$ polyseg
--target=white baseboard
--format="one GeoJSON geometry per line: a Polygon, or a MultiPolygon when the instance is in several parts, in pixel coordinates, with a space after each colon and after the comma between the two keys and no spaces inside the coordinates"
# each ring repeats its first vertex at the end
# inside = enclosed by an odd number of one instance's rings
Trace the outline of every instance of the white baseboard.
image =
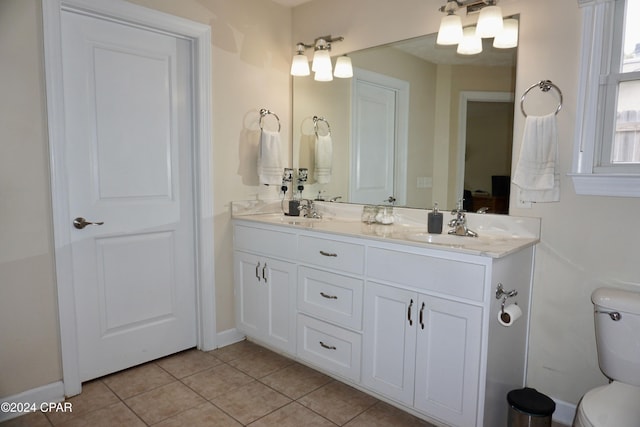
{"type": "Polygon", "coordinates": [[[564,425],[571,426],[573,422],[575,415],[577,406],[574,404],[568,403],[557,399],[553,399],[556,405],[556,409],[553,415],[553,420],[564,425]]]}
{"type": "Polygon", "coordinates": [[[216,343],[218,348],[230,345],[241,341],[245,339],[245,335],[240,333],[236,328],[232,328],[225,331],[219,332],[217,335],[216,343]]]}
{"type": "MultiPolygon", "coordinates": [[[[7,403],[34,404],[36,408],[39,408],[42,403],[61,402],[65,400],[64,387],[62,380],[57,382],[53,383],[25,391],[21,393],[10,396],[0,398],[0,402],[7,403]]],[[[25,413],[0,411],[0,423],[7,420],[17,417],[25,413]]]]}

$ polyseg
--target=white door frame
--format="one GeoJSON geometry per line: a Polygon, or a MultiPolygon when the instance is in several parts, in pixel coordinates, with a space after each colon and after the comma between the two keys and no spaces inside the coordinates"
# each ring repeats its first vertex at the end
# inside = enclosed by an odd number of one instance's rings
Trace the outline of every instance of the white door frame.
{"type": "Polygon", "coordinates": [[[119,0],[42,0],[46,91],[47,105],[55,260],[64,390],[66,397],[81,393],[81,384],[78,366],[78,349],[71,248],[71,219],[65,159],[65,125],[62,69],[61,10],[73,11],[146,28],[192,41],[193,48],[194,134],[193,158],[194,200],[196,252],[196,289],[197,347],[203,350],[216,349],[216,332],[215,303],[213,201],[213,168],[211,126],[211,27],[205,25],[119,0]]]}
{"type": "Polygon", "coordinates": [[[357,118],[353,112],[353,108],[356,104],[357,90],[356,91],[358,81],[362,81],[396,91],[396,123],[394,147],[394,196],[398,205],[402,206],[406,204],[407,182],[407,160],[408,154],[409,100],[410,87],[409,82],[360,68],[354,68],[354,73],[351,84],[351,117],[352,123],[351,128],[351,137],[349,146],[350,154],[350,168],[351,174],[349,178],[349,198],[355,190],[355,180],[352,173],[357,169],[353,166],[356,161],[353,143],[356,139],[354,133],[357,128],[353,123],[357,118]]]}
{"type": "Polygon", "coordinates": [[[510,92],[486,91],[460,91],[458,126],[458,134],[456,184],[456,202],[463,198],[466,144],[467,106],[468,102],[514,102],[514,93],[510,92]]]}

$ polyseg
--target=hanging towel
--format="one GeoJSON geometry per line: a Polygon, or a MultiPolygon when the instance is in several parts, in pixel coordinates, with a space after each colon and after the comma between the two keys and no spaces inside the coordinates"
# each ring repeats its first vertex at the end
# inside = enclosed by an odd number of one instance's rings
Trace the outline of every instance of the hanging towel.
{"type": "Polygon", "coordinates": [[[519,159],[517,163],[512,181],[518,188],[520,192],[520,200],[534,202],[550,202],[559,201],[559,194],[558,149],[556,115],[554,113],[544,116],[527,116],[519,159]]]}
{"type": "Polygon", "coordinates": [[[333,151],[332,146],[332,139],[330,134],[325,135],[317,135],[315,143],[315,163],[314,178],[318,184],[326,184],[330,182],[332,170],[332,155],[333,151]]]}
{"type": "Polygon", "coordinates": [[[271,185],[280,185],[282,181],[283,166],[281,161],[280,136],[278,132],[264,130],[261,130],[260,139],[258,150],[258,160],[257,165],[259,180],[260,184],[271,185]]]}

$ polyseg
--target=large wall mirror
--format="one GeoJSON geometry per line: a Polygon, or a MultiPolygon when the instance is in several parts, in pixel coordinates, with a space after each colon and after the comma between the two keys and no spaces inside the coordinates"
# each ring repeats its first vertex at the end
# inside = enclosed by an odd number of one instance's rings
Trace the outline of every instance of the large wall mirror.
{"type": "Polygon", "coordinates": [[[305,196],[326,199],[341,196],[340,201],[358,203],[381,204],[391,196],[395,198],[397,205],[429,209],[435,201],[444,209],[453,209],[457,201],[464,196],[466,209],[474,211],[484,206],[494,213],[508,213],[508,197],[512,155],[514,100],[517,49],[497,49],[492,47],[492,39],[483,39],[483,53],[466,57],[455,53],[455,46],[438,46],[435,42],[436,34],[425,36],[349,53],[354,67],[354,77],[350,79],[335,79],[330,82],[315,82],[312,77],[294,77],[293,98],[293,167],[309,169],[309,181],[305,188],[305,196]],[[330,178],[324,177],[320,183],[314,180],[316,132],[321,136],[329,131],[330,126],[332,152],[330,178]],[[314,117],[325,118],[314,126],[314,117]]]}

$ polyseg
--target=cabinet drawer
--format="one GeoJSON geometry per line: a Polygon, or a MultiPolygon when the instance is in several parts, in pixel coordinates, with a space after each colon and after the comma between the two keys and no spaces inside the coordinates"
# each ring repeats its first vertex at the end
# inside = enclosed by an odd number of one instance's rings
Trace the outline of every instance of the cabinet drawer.
{"type": "Polygon", "coordinates": [[[329,371],[359,383],[360,378],[361,335],[300,314],[298,314],[298,338],[297,343],[298,357],[329,371]]]}
{"type": "Polygon", "coordinates": [[[368,277],[409,286],[420,289],[429,290],[477,301],[483,301],[485,265],[475,264],[380,248],[370,248],[368,253],[367,266],[367,273],[368,277]]]}
{"type": "Polygon", "coordinates": [[[362,315],[363,281],[358,279],[305,267],[299,267],[297,300],[298,310],[346,327],[360,330],[362,326],[362,315]]]}
{"type": "Polygon", "coordinates": [[[299,236],[298,258],[300,261],[356,274],[362,274],[364,270],[364,246],[359,244],[342,242],[328,239],[306,236],[299,236]]]}
{"type": "Polygon", "coordinates": [[[296,255],[296,234],[240,225],[234,225],[234,248],[238,250],[245,250],[287,259],[294,259],[296,255]]]}

